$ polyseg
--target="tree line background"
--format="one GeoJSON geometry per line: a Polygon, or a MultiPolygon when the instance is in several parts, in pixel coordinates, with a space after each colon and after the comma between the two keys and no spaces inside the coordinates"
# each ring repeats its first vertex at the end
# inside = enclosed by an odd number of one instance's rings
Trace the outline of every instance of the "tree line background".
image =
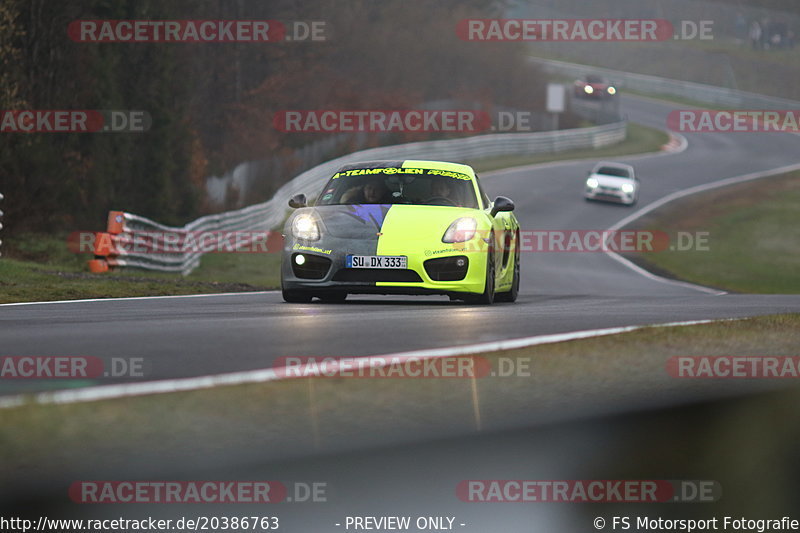
{"type": "MultiPolygon", "coordinates": [[[[467,43],[456,38],[455,23],[465,17],[500,17],[504,4],[479,0],[302,0],[80,0],[60,3],[48,0],[3,0],[0,6],[0,110],[120,109],[149,111],[153,127],[146,133],[0,133],[0,191],[6,195],[4,224],[9,232],[100,227],[108,210],[121,208],[169,224],[182,224],[210,210],[203,191],[206,176],[223,174],[240,162],[291,151],[318,138],[320,134],[279,133],[271,126],[274,112],[289,109],[400,109],[443,98],[459,98],[527,109],[541,109],[545,82],[526,63],[522,46],[515,43],[467,43]],[[79,19],[261,19],[325,21],[325,42],[249,43],[77,43],[68,39],[67,24],[79,19]]],[[[254,201],[264,200],[292,175],[289,168],[284,175],[271,176],[254,201]]],[[[426,134],[403,134],[399,142],[426,138],[426,134]]]]}

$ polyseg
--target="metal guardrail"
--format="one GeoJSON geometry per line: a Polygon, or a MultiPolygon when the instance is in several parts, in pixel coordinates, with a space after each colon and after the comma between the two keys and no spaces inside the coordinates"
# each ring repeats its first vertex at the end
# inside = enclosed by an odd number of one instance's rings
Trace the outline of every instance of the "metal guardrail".
{"type": "MultiPolygon", "coordinates": [[[[138,232],[167,232],[173,234],[187,234],[191,232],[248,231],[267,231],[281,225],[287,215],[289,198],[301,192],[312,198],[320,192],[325,183],[325,178],[331,175],[342,165],[358,161],[390,159],[427,159],[453,161],[462,161],[511,155],[555,153],[580,148],[597,148],[621,142],[626,136],[626,122],[622,121],[595,127],[532,133],[501,133],[481,135],[460,139],[429,141],[373,148],[352,153],[324,163],[302,173],[281,187],[269,201],[241,209],[202,217],[182,227],[170,227],[134,214],[119,212],[110,212],[107,231],[114,239],[134,239],[138,232]]],[[[139,253],[113,248],[100,254],[95,248],[95,258],[89,265],[93,272],[102,272],[111,267],[131,267],[188,274],[198,266],[203,251],[165,254],[139,253]]]]}
{"type": "MultiPolygon", "coordinates": [[[[236,209],[248,205],[247,198],[267,182],[277,179],[282,183],[286,167],[295,169],[294,175],[312,168],[338,155],[344,146],[353,151],[365,149],[369,146],[393,144],[400,141],[390,141],[394,132],[371,133],[362,131],[358,132],[330,134],[287,153],[276,154],[257,160],[245,161],[219,176],[208,176],[205,183],[207,197],[212,206],[236,209]]],[[[610,102],[603,102],[604,105],[589,105],[585,102],[577,102],[573,100],[569,107],[570,113],[597,126],[621,121],[618,109],[610,102]]],[[[524,113],[531,132],[552,130],[553,114],[543,110],[537,111],[497,105],[491,105],[491,113],[496,116],[499,112],[524,113]]],[[[480,102],[443,99],[423,103],[417,108],[431,110],[466,110],[485,111],[485,105],[480,102]]]]}
{"type": "Polygon", "coordinates": [[[629,89],[653,95],[664,95],[683,98],[721,107],[750,109],[797,109],[800,105],[798,101],[762,95],[733,89],[647,75],[631,73],[609,69],[531,57],[530,61],[539,66],[546,72],[577,78],[590,74],[597,74],[612,80],[618,88],[629,89]]]}

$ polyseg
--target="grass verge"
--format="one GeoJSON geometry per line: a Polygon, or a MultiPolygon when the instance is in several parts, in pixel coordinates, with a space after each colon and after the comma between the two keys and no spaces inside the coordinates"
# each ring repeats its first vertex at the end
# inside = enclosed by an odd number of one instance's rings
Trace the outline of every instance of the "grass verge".
{"type": "Polygon", "coordinates": [[[202,261],[202,266],[188,276],[172,273],[153,272],[136,269],[121,269],[107,274],[92,274],[87,272],[86,262],[91,256],[84,254],[72,254],[67,247],[67,236],[55,236],[35,234],[25,234],[4,242],[4,255],[0,262],[0,303],[97,298],[172,295],[248,291],[270,289],[279,286],[280,254],[207,254],[202,261]]]}
{"type": "Polygon", "coordinates": [[[734,292],[785,294],[800,292],[800,228],[797,215],[800,210],[800,171],[757,180],[700,193],[666,205],[634,222],[630,228],[666,231],[675,249],[628,255],[629,259],[656,273],[734,292]],[[686,236],[706,234],[702,243],[686,236]]]}

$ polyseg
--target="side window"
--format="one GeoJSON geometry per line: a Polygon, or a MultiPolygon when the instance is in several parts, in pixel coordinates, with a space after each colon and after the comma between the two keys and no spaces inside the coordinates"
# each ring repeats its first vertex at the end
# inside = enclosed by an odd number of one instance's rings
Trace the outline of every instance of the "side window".
{"type": "Polygon", "coordinates": [[[482,202],[484,209],[489,207],[488,206],[492,203],[491,202],[488,197],[483,188],[479,178],[477,174],[476,175],[476,180],[480,194],[482,202]]]}

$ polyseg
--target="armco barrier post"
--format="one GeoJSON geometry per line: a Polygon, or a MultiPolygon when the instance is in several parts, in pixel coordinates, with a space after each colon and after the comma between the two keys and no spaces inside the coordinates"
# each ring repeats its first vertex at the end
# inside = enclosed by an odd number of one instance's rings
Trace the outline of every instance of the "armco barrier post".
{"type": "Polygon", "coordinates": [[[124,212],[118,211],[110,211],[107,220],[107,232],[99,232],[95,235],[94,250],[94,258],[88,262],[89,270],[93,273],[101,273],[109,271],[109,267],[116,264],[117,251],[114,245],[114,238],[124,231],[124,212]]]}

